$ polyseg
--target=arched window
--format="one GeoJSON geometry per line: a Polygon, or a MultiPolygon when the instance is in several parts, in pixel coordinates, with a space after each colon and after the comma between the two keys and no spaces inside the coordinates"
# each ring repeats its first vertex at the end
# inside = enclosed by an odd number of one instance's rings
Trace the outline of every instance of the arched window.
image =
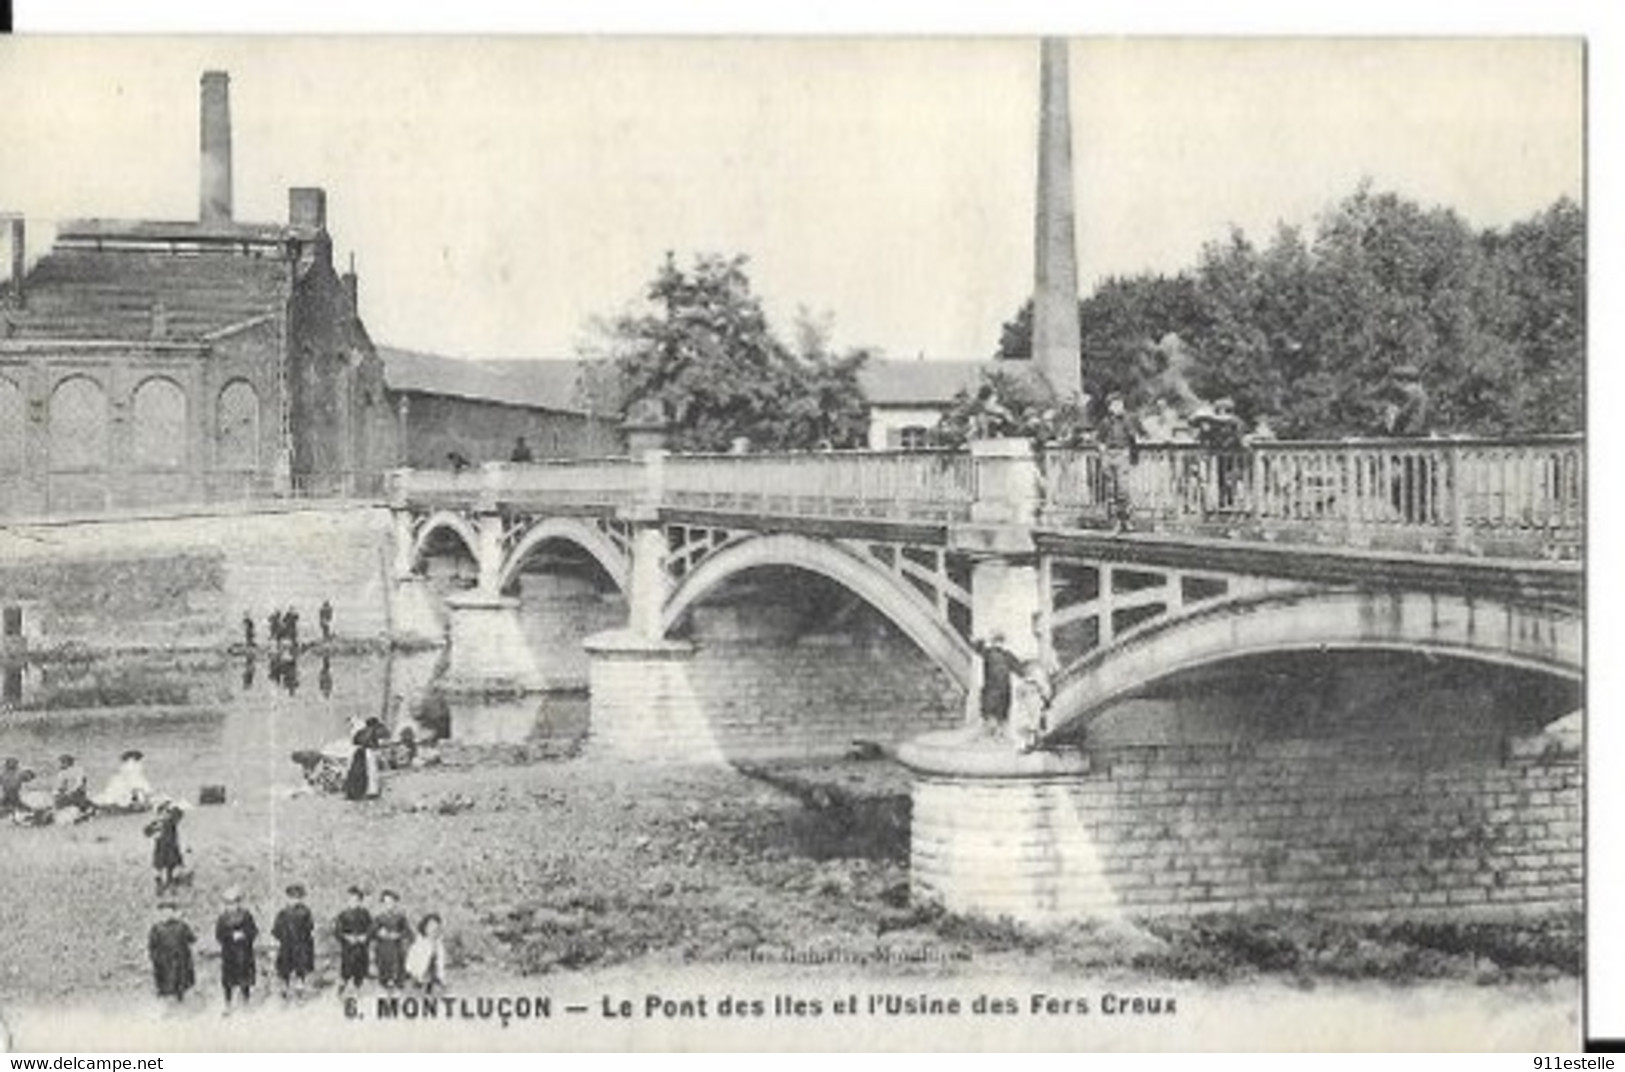
{"type": "Polygon", "coordinates": [[[257,392],[247,381],[236,380],[227,384],[220,393],[217,409],[217,437],[219,468],[231,470],[254,470],[258,469],[260,404],[257,392]]]}
{"type": "Polygon", "coordinates": [[[52,392],[49,409],[50,468],[55,471],[96,470],[105,468],[108,460],[108,406],[105,392],[99,383],[86,376],[78,375],[61,380],[52,392]]]}
{"type": "Polygon", "coordinates": [[[135,390],[132,408],[132,463],[138,469],[175,469],[185,466],[189,439],[187,427],[187,401],[184,391],[174,382],[166,378],[154,377],[143,381],[135,390]]]}
{"type": "Polygon", "coordinates": [[[0,376],[0,472],[12,472],[23,469],[25,462],[25,424],[23,396],[20,387],[10,379],[0,376]]]}

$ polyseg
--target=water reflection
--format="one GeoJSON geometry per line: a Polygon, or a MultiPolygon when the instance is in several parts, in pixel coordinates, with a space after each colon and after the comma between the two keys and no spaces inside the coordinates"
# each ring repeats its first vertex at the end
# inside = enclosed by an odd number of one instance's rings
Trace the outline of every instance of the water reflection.
{"type": "MultiPolygon", "coordinates": [[[[355,725],[377,716],[391,737],[474,746],[522,744],[585,736],[587,703],[584,694],[548,694],[492,703],[444,696],[435,687],[444,665],[440,652],[384,655],[322,655],[315,690],[300,689],[300,660],[295,654],[259,651],[241,655],[212,654],[163,657],[109,657],[73,662],[0,664],[0,756],[14,755],[36,772],[52,772],[58,753],[78,755],[93,786],[108,778],[124,750],[139,747],[146,755],[146,770],[159,791],[195,801],[202,785],[226,784],[233,802],[254,810],[304,784],[292,754],[350,740],[355,725]]],[[[571,748],[546,748],[541,754],[570,754],[571,748]]]]}

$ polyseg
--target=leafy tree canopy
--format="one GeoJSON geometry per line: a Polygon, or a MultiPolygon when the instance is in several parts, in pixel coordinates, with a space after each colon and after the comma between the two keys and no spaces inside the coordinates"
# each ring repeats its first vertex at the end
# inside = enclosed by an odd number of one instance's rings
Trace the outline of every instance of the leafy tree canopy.
{"type": "MultiPolygon", "coordinates": [[[[1397,368],[1413,366],[1429,394],[1433,425],[1440,432],[1498,435],[1577,431],[1583,427],[1585,225],[1583,209],[1566,199],[1503,231],[1476,231],[1455,213],[1363,187],[1321,215],[1311,237],[1283,226],[1261,247],[1239,230],[1203,248],[1195,266],[1172,276],[1146,274],[1107,280],[1080,304],[1084,385],[1097,398],[1118,389],[1137,407],[1161,396],[1179,403],[1229,396],[1244,420],[1266,417],[1283,436],[1314,437],[1369,433],[1378,429],[1397,368]]],[[[1004,325],[996,357],[1025,358],[1030,352],[1031,304],[1004,325]]]]}
{"type": "Polygon", "coordinates": [[[605,330],[620,378],[623,416],[656,402],[671,426],[672,449],[687,451],[722,451],[742,436],[756,449],[807,449],[858,446],[864,441],[867,408],[857,374],[869,353],[860,349],[837,355],[828,346],[829,324],[803,312],[796,325],[796,347],[787,346],[773,332],[746,273],[746,256],[697,255],[687,271],[669,253],[646,291],[648,308],[615,318],[605,330]]]}

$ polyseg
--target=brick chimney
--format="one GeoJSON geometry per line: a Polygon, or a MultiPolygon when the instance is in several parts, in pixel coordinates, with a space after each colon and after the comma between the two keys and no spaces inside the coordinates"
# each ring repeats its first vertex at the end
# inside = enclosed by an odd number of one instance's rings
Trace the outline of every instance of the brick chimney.
{"type": "Polygon", "coordinates": [[[294,187],[289,189],[289,223],[292,228],[317,234],[325,233],[326,228],[326,197],[324,189],[313,187],[294,187]]]}
{"type": "Polygon", "coordinates": [[[200,197],[199,220],[204,223],[230,222],[233,218],[231,158],[231,131],[229,105],[229,75],[223,71],[207,71],[201,77],[200,123],[200,197]]]}
{"type": "Polygon", "coordinates": [[[1069,93],[1067,41],[1045,38],[1041,45],[1041,87],[1035,239],[1035,282],[1032,346],[1032,358],[1057,397],[1068,397],[1081,392],[1080,334],[1069,93]]]}
{"type": "Polygon", "coordinates": [[[359,306],[358,277],[356,272],[354,255],[352,252],[349,257],[348,268],[341,276],[341,281],[348,297],[353,315],[359,319],[359,306]]]}
{"type": "Polygon", "coordinates": [[[9,218],[9,239],[12,288],[15,303],[20,309],[26,305],[24,285],[26,266],[26,230],[24,217],[17,215],[9,218]]]}

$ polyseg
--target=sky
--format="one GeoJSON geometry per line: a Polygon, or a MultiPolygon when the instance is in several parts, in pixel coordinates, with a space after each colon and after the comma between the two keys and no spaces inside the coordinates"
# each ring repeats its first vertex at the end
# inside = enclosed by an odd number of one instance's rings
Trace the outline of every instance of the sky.
{"type": "MultiPolygon", "coordinates": [[[[197,214],[197,76],[211,67],[230,71],[237,219],[284,220],[289,185],[324,186],[337,256],[357,260],[364,318],[377,341],[465,357],[565,357],[594,341],[597,323],[635,305],[666,251],[744,253],[773,322],[787,338],[798,307],[831,318],[836,346],[877,346],[890,357],[973,358],[992,354],[1001,325],[1031,292],[1038,48],[1032,37],[974,38],[23,38],[0,42],[0,210],[26,214],[33,256],[49,242],[51,221],[82,216],[187,219],[197,214]]],[[[1475,227],[1504,227],[1566,196],[1583,202],[1583,51],[1577,38],[1386,39],[1075,38],[1069,52],[1081,288],[1086,293],[1106,275],[1183,269],[1235,225],[1261,241],[1281,222],[1304,226],[1367,178],[1376,188],[1456,209],[1475,227]]]]}

